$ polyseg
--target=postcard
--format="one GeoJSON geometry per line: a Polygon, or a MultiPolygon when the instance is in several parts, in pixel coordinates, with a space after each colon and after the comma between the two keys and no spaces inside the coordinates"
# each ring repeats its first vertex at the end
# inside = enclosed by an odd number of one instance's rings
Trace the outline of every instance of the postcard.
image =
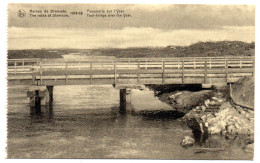
{"type": "Polygon", "coordinates": [[[219,5],[205,4],[144,4],[42,3],[8,3],[8,23],[7,80],[7,158],[45,159],[50,158],[75,159],[160,159],[183,160],[254,160],[254,120],[255,44],[255,6],[234,4],[219,5]]]}

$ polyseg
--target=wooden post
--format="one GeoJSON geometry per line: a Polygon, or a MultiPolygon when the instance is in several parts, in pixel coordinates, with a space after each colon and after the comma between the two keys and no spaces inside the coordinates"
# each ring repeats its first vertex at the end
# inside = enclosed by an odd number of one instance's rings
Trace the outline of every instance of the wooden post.
{"type": "Polygon", "coordinates": [[[126,101],[126,111],[132,110],[131,109],[131,89],[127,88],[126,89],[126,99],[125,97],[126,101]]]}
{"type": "Polygon", "coordinates": [[[124,88],[126,89],[120,89],[120,113],[125,114],[126,112],[131,110],[131,89],[130,89],[124,88]]]}
{"type": "Polygon", "coordinates": [[[48,102],[49,104],[50,99],[49,98],[49,94],[47,89],[43,90],[45,91],[40,91],[41,103],[42,106],[45,106],[48,102]]]}
{"type": "Polygon", "coordinates": [[[240,56],[240,69],[242,69],[242,58],[240,56]]]}
{"type": "Polygon", "coordinates": [[[162,64],[162,84],[166,83],[165,82],[165,61],[163,61],[162,64]]]}
{"type": "Polygon", "coordinates": [[[126,89],[120,89],[120,111],[119,109],[120,113],[124,113],[122,114],[126,113],[126,104],[125,106],[126,102],[126,89]]]}
{"type": "Polygon", "coordinates": [[[184,60],[182,60],[182,84],[184,84],[184,60]]]}
{"type": "Polygon", "coordinates": [[[24,70],[24,62],[25,62],[23,58],[22,62],[23,72],[24,70]]]}
{"type": "Polygon", "coordinates": [[[228,61],[226,57],[225,62],[226,60],[225,65],[226,79],[226,83],[228,83],[228,61]]]}
{"type": "MultiPolygon", "coordinates": [[[[114,83],[116,86],[117,82],[117,75],[116,72],[117,74],[116,69],[116,59],[114,62],[114,83]]],[[[129,59],[129,61],[130,61],[130,60],[129,59]]]]}
{"type": "Polygon", "coordinates": [[[179,63],[179,57],[178,60],[178,70],[180,68],[179,63]]]}
{"type": "Polygon", "coordinates": [[[15,60],[14,64],[15,68],[15,75],[17,71],[16,72],[16,67],[17,65],[15,60]]]}
{"type": "Polygon", "coordinates": [[[253,58],[253,71],[252,76],[255,77],[255,58],[253,58]]]}
{"type": "Polygon", "coordinates": [[[138,84],[140,84],[140,60],[138,60],[138,69],[137,73],[138,79],[138,84]]]}
{"type": "Polygon", "coordinates": [[[50,86],[46,86],[48,90],[49,94],[49,102],[53,102],[53,87],[55,86],[52,85],[50,86]]]}
{"type": "Polygon", "coordinates": [[[205,85],[207,82],[207,61],[205,61],[205,67],[204,80],[205,85]]]}
{"type": "Polygon", "coordinates": [[[32,85],[34,85],[35,84],[36,76],[34,71],[31,67],[32,75],[32,85]]]}
{"type": "Polygon", "coordinates": [[[129,58],[128,60],[128,69],[130,69],[130,62],[131,62],[129,58]]]}
{"type": "Polygon", "coordinates": [[[194,56],[194,62],[193,60],[194,64],[193,62],[194,66],[194,69],[196,69],[196,58],[194,56]]]}
{"type": "Polygon", "coordinates": [[[42,85],[42,61],[40,61],[40,85],[42,85]]]}
{"type": "Polygon", "coordinates": [[[209,58],[210,63],[209,67],[211,70],[211,58],[209,58]]]}
{"type": "Polygon", "coordinates": [[[68,71],[68,63],[66,61],[65,66],[65,85],[67,85],[68,71]]]}
{"type": "Polygon", "coordinates": [[[90,64],[90,86],[92,84],[92,80],[93,68],[93,61],[91,61],[90,64]]]}
{"type": "Polygon", "coordinates": [[[35,90],[35,110],[37,114],[41,113],[41,97],[39,95],[39,90],[35,90]]]}

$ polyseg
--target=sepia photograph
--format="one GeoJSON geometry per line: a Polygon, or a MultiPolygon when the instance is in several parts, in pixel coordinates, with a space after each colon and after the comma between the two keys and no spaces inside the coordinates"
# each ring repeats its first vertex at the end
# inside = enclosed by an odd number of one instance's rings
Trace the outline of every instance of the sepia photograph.
{"type": "Polygon", "coordinates": [[[6,158],[11,159],[134,159],[179,160],[254,160],[255,102],[255,5],[246,4],[164,4],[68,3],[8,3],[7,49],[6,56],[7,121],[6,158]]]}

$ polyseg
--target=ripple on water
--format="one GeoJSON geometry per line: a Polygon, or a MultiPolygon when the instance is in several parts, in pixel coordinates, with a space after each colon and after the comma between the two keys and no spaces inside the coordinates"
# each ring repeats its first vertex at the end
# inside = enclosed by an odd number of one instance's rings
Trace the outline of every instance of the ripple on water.
{"type": "MultiPolygon", "coordinates": [[[[30,116],[30,109],[21,99],[27,96],[22,86],[9,88],[8,119],[8,157],[11,158],[128,158],[171,159],[247,159],[251,158],[252,154],[247,154],[242,150],[242,146],[236,143],[229,143],[227,151],[201,153],[195,154],[195,147],[201,146],[197,143],[194,147],[183,149],[179,144],[183,136],[192,134],[185,124],[171,117],[171,107],[157,99],[154,95],[152,91],[144,91],[134,90],[132,94],[132,108],[137,114],[120,115],[118,111],[119,101],[119,91],[110,86],[64,86],[54,87],[54,92],[53,113],[46,111],[42,108],[42,116],[30,116]],[[164,110],[163,112],[157,111],[164,110]]],[[[220,140],[227,144],[227,140],[220,140]]]]}

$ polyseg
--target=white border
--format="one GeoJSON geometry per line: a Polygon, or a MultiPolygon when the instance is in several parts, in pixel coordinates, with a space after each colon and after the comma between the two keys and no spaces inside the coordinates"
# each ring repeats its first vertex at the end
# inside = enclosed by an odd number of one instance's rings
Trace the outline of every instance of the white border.
{"type": "MultiPolygon", "coordinates": [[[[8,0],[4,1],[0,1],[0,18],[1,16],[0,27],[0,69],[1,73],[0,78],[0,98],[0,130],[0,156],[1,162],[9,161],[14,162],[12,161],[32,162],[58,161],[69,162],[67,161],[87,162],[91,161],[95,162],[97,161],[120,162],[124,161],[125,163],[133,160],[79,160],[69,160],[65,159],[61,160],[29,160],[25,159],[21,160],[9,159],[4,159],[6,156],[5,148],[6,146],[6,134],[7,136],[6,127],[6,107],[7,103],[6,75],[6,71],[7,37],[7,9],[8,3],[116,3],[139,4],[239,4],[256,5],[256,20],[256,28],[254,29],[258,29],[259,25],[259,14],[257,0],[204,0],[176,0],[172,1],[162,0],[150,0],[148,1],[140,0],[88,0],[84,1],[76,0],[33,0],[8,0]]],[[[260,69],[259,70],[260,65],[258,65],[259,61],[258,57],[259,47],[259,32],[256,30],[256,39],[255,37],[256,47],[256,65],[255,69],[256,73],[255,83],[256,93],[255,100],[256,98],[255,109],[256,107],[255,114],[255,154],[254,161],[260,161],[259,150],[259,130],[259,123],[260,119],[258,119],[259,115],[259,97],[260,87],[258,83],[259,79],[257,73],[260,69]]],[[[138,162],[140,161],[151,162],[158,161],[156,160],[134,160],[138,162]]],[[[168,162],[172,161],[176,162],[176,160],[164,160],[168,162]]],[[[189,161],[180,161],[183,162],[191,162],[189,161]]],[[[202,162],[200,161],[191,161],[194,162],[202,162]]],[[[238,161],[241,162],[248,162],[246,161],[238,161]]],[[[203,162],[207,161],[208,163],[209,160],[203,161],[203,162]]],[[[221,162],[219,161],[212,161],[215,162],[221,162]]],[[[235,162],[234,160],[229,162],[235,162]]]]}

